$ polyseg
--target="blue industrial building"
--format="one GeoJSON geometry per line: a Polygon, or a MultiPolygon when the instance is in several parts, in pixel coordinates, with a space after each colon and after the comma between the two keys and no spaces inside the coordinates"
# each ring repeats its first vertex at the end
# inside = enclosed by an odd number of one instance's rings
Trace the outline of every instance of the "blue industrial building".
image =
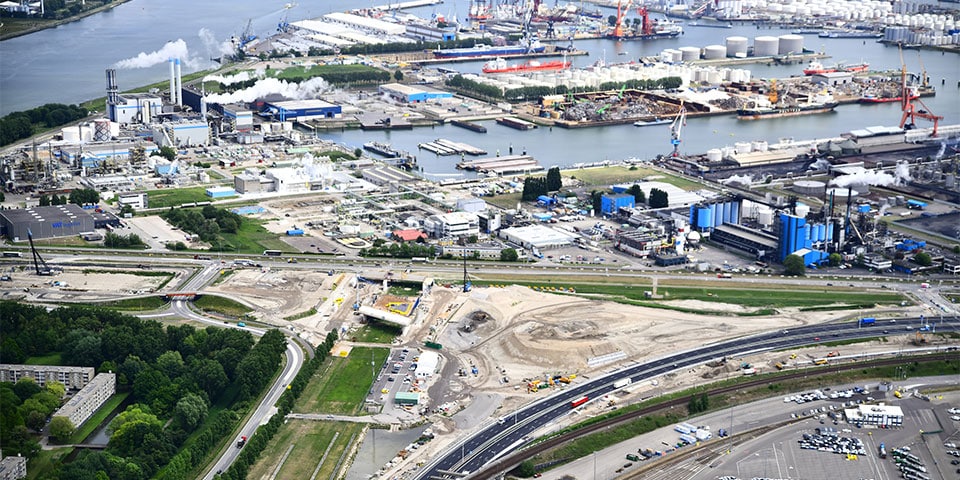
{"type": "Polygon", "coordinates": [[[237,195],[237,192],[233,188],[227,187],[211,187],[206,189],[206,195],[211,198],[218,199],[232,197],[237,195]]]}
{"type": "Polygon", "coordinates": [[[633,208],[635,205],[635,196],[628,194],[606,194],[601,197],[601,213],[605,215],[615,215],[620,208],[633,208]]]}
{"type": "Polygon", "coordinates": [[[740,224],[740,217],[741,203],[738,199],[729,201],[710,204],[699,204],[690,206],[690,224],[696,230],[702,232],[707,231],[711,231],[715,228],[725,224],[740,224]]]}
{"type": "Polygon", "coordinates": [[[311,100],[284,101],[278,102],[266,102],[264,109],[261,113],[279,121],[306,121],[321,118],[340,118],[342,111],[341,106],[332,104],[318,99],[311,100]]]}
{"type": "Polygon", "coordinates": [[[778,261],[783,262],[786,257],[792,254],[802,255],[805,265],[817,265],[827,260],[828,255],[824,248],[834,235],[834,224],[809,224],[804,218],[782,213],[780,217],[780,236],[778,250],[778,261]]]}
{"type": "Polygon", "coordinates": [[[428,90],[411,85],[394,83],[380,85],[378,88],[380,94],[385,94],[399,101],[406,103],[422,103],[436,99],[453,98],[452,93],[448,92],[433,90],[428,90]]]}

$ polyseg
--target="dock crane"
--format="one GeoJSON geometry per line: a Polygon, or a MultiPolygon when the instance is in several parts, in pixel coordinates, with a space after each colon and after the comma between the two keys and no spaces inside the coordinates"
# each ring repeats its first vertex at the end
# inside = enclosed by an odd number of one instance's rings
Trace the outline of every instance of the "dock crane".
{"type": "Polygon", "coordinates": [[[679,149],[681,142],[681,131],[683,126],[685,126],[686,118],[686,110],[682,102],[674,120],[670,125],[671,139],[671,143],[673,146],[673,150],[670,156],[676,158],[680,156],[679,149]]]}
{"type": "MultiPolygon", "coordinates": [[[[902,49],[900,50],[901,68],[901,100],[902,116],[899,124],[900,128],[914,128],[916,117],[932,121],[933,123],[932,137],[936,137],[938,132],[938,123],[945,117],[932,114],[927,106],[918,98],[912,98],[910,89],[907,83],[907,76],[906,67],[903,58],[902,49]],[[918,103],[922,108],[918,109],[914,102],[918,103]],[[907,123],[908,117],[911,122],[907,123]]],[[[921,82],[926,86],[926,72],[922,72],[921,77],[921,82]]]]}
{"type": "Polygon", "coordinates": [[[624,33],[623,20],[632,3],[632,0],[627,0],[625,5],[622,4],[622,0],[618,0],[616,19],[613,32],[612,31],[611,37],[619,39],[625,37],[624,33]]]}
{"type": "Polygon", "coordinates": [[[50,276],[55,274],[56,270],[47,265],[47,264],[36,249],[33,241],[32,232],[28,227],[27,233],[36,272],[37,275],[42,276],[50,276]]]}
{"type": "Polygon", "coordinates": [[[290,25],[288,19],[290,10],[298,5],[295,3],[287,3],[284,7],[284,13],[278,25],[277,31],[281,33],[286,33],[289,29],[290,25]]]}

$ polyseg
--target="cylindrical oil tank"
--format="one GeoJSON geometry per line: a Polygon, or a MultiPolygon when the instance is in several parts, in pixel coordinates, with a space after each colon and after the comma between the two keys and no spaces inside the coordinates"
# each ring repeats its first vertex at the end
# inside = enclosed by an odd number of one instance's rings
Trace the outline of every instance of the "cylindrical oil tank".
{"type": "Polygon", "coordinates": [[[682,55],[682,61],[687,62],[699,60],[700,56],[700,48],[698,47],[686,46],[679,49],[682,55]]]}
{"type": "Polygon", "coordinates": [[[670,63],[672,59],[672,49],[666,49],[662,51],[661,50],[659,57],[661,62],[670,63]]]}
{"type": "Polygon", "coordinates": [[[737,153],[750,153],[752,150],[752,146],[750,142],[735,142],[734,147],[737,153]]]}
{"type": "Polygon", "coordinates": [[[828,190],[828,197],[832,195],[834,199],[835,205],[841,205],[841,202],[845,203],[848,197],[855,199],[858,195],[855,190],[850,190],[846,187],[835,187],[828,190]]]}
{"type": "Polygon", "coordinates": [[[728,56],[737,56],[737,54],[746,55],[748,46],[748,40],[746,37],[738,36],[730,36],[725,39],[726,51],[728,56]]]}
{"type": "Polygon", "coordinates": [[[767,36],[759,36],[754,38],[754,56],[773,56],[779,54],[779,40],[777,37],[767,36]]]}
{"type": "Polygon", "coordinates": [[[793,183],[793,191],[803,195],[816,196],[822,195],[826,186],[824,182],[813,180],[799,180],[793,183]]]}
{"type": "Polygon", "coordinates": [[[802,35],[789,34],[783,35],[778,38],[778,54],[784,54],[793,53],[798,54],[803,52],[804,38],[802,35]]]}
{"type": "Polygon", "coordinates": [[[721,150],[717,148],[707,150],[706,154],[708,162],[718,162],[722,160],[723,155],[721,150]]]}
{"type": "Polygon", "coordinates": [[[727,47],[722,45],[710,45],[704,48],[704,59],[721,59],[726,57],[727,53],[727,47]]]}
{"type": "Polygon", "coordinates": [[[752,143],[752,147],[754,151],[760,152],[764,152],[768,151],[768,143],[765,141],[762,140],[758,141],[753,141],[752,143]]]}
{"type": "Polygon", "coordinates": [[[723,78],[722,74],[718,70],[713,70],[708,72],[707,78],[707,82],[711,85],[718,85],[722,82],[723,78]]]}

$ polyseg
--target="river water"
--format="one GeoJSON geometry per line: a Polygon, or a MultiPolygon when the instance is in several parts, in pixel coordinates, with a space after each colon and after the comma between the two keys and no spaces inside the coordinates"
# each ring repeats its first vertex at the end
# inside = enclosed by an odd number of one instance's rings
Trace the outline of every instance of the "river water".
{"type": "MultiPolygon", "coordinates": [[[[233,0],[226,9],[221,2],[180,0],[157,2],[132,0],[108,12],[48,30],[0,42],[0,115],[50,102],[75,103],[105,95],[104,70],[122,60],[158,50],[167,42],[182,39],[187,59],[184,73],[214,66],[208,58],[220,56],[220,44],[229,37],[241,33],[249,20],[258,35],[270,35],[285,11],[281,2],[254,0],[233,0]]],[[[321,136],[357,147],[370,140],[386,141],[414,153],[418,143],[440,137],[463,142],[506,155],[512,144],[515,154],[525,150],[546,167],[635,157],[646,158],[671,151],[667,126],[638,128],[628,125],[573,130],[541,128],[523,133],[487,121],[488,134],[480,134],[451,126],[391,132],[345,131],[321,136]]],[[[861,127],[898,124],[900,115],[898,104],[868,105],[844,105],[837,108],[836,113],[748,122],[735,120],[734,115],[689,119],[683,133],[682,153],[697,153],[743,141],[764,140],[772,143],[785,136],[799,139],[831,137],[861,127]]],[[[584,66],[604,58],[610,63],[656,54],[663,49],[724,43],[726,36],[781,35],[785,30],[760,30],[749,24],[728,29],[688,27],[682,37],[644,42],[593,40],[577,41],[576,46],[591,53],[589,57],[574,58],[575,65],[584,66]]],[[[920,61],[938,90],[937,96],[922,99],[932,112],[945,117],[944,124],[960,124],[960,61],[959,56],[931,51],[907,51],[904,55],[909,70],[920,71],[920,61]]],[[[831,62],[869,62],[873,70],[898,70],[901,64],[898,49],[859,39],[822,39],[808,34],[804,46],[828,53],[831,62]]],[[[153,67],[117,70],[121,90],[167,79],[166,54],[160,53],[153,67]]],[[[318,6],[297,6],[290,12],[290,21],[363,6],[368,2],[333,0],[318,6]]],[[[456,159],[422,152],[418,157],[426,173],[452,174],[456,159]]],[[[468,0],[458,0],[433,7],[421,7],[411,11],[425,17],[434,12],[464,18],[468,0]]],[[[801,65],[779,66],[749,65],[754,77],[784,77],[800,74],[801,65]]],[[[479,71],[482,61],[453,65],[467,72],[479,71]]]]}

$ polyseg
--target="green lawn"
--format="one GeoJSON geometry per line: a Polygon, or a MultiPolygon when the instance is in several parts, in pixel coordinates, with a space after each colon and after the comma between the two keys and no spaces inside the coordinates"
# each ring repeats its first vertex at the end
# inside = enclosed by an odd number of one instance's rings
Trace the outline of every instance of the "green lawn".
{"type": "Polygon", "coordinates": [[[606,186],[621,183],[637,182],[648,177],[661,177],[654,180],[674,185],[685,190],[690,190],[702,188],[701,184],[646,167],[633,167],[614,166],[608,167],[589,168],[577,170],[565,170],[561,172],[563,176],[574,178],[582,181],[588,186],[606,186]]]}
{"type": "Polygon", "coordinates": [[[304,318],[308,317],[317,313],[316,307],[312,307],[308,310],[284,317],[285,320],[290,321],[298,320],[304,318]]]}
{"type": "Polygon", "coordinates": [[[361,327],[353,333],[351,340],[359,342],[389,344],[398,336],[402,333],[401,329],[379,323],[371,323],[361,327]]]}
{"type": "Polygon", "coordinates": [[[251,312],[251,309],[237,302],[227,298],[211,295],[202,295],[193,302],[196,307],[204,311],[216,312],[221,314],[235,317],[239,317],[251,312]]]}
{"type": "Polygon", "coordinates": [[[62,353],[56,352],[41,356],[29,357],[24,363],[28,365],[62,365],[61,354],[62,353]]]}
{"type": "Polygon", "coordinates": [[[221,232],[224,244],[232,245],[234,249],[237,253],[255,254],[258,255],[262,254],[263,250],[279,250],[283,252],[294,253],[299,253],[288,244],[282,241],[277,234],[268,231],[261,226],[264,221],[249,218],[245,218],[236,234],[221,232]]]}
{"type": "Polygon", "coordinates": [[[189,188],[165,189],[147,191],[149,208],[161,208],[181,205],[187,203],[209,201],[212,199],[207,196],[205,187],[193,187],[189,188]]]}
{"type": "Polygon", "coordinates": [[[301,412],[316,412],[353,415],[361,414],[363,405],[376,373],[389,355],[389,348],[354,347],[348,357],[335,357],[320,368],[302,394],[294,411],[301,412]],[[375,363],[371,369],[371,361],[375,363]]]}
{"type": "Polygon", "coordinates": [[[37,456],[29,460],[27,466],[27,480],[33,480],[52,478],[56,464],[63,460],[67,456],[71,454],[74,450],[73,448],[64,447],[51,450],[41,450],[37,456]]]}
{"type": "Polygon", "coordinates": [[[483,199],[488,203],[504,209],[516,209],[517,203],[521,201],[522,193],[508,193],[490,197],[484,197],[483,199]]]}
{"type": "Polygon", "coordinates": [[[167,305],[168,302],[162,297],[158,296],[135,298],[111,301],[97,304],[99,306],[103,306],[113,308],[120,310],[135,311],[147,311],[159,309],[167,305]]]}
{"type": "Polygon", "coordinates": [[[294,66],[281,70],[276,70],[272,69],[267,72],[268,76],[274,76],[279,79],[296,80],[303,80],[325,75],[326,74],[354,73],[371,71],[378,72],[382,70],[372,67],[359,64],[351,64],[347,65],[315,65],[309,68],[298,66],[294,66]]]}
{"type": "Polygon", "coordinates": [[[339,461],[366,425],[349,422],[334,422],[299,420],[290,420],[282,426],[251,468],[247,478],[270,478],[291,445],[293,447],[275,478],[279,480],[306,479],[314,478],[313,474],[322,458],[323,462],[315,478],[320,479],[331,478],[339,461]],[[327,456],[323,458],[325,451],[327,456]]]}

